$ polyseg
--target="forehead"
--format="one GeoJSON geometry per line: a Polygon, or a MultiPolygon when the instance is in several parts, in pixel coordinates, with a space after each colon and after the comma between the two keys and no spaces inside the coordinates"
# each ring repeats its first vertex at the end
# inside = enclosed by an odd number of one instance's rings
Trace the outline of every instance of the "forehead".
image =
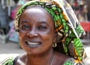
{"type": "Polygon", "coordinates": [[[27,17],[32,19],[41,20],[47,20],[47,19],[51,21],[53,21],[53,19],[51,15],[48,11],[43,8],[35,6],[33,7],[29,7],[22,13],[21,18],[21,19],[27,17]],[[33,19],[33,17],[34,17],[34,18],[33,19]]]}
{"type": "Polygon", "coordinates": [[[51,14],[46,10],[43,8],[39,6],[31,6],[25,9],[27,10],[24,11],[28,11],[29,14],[31,12],[35,14],[37,13],[38,14],[42,14],[43,16],[43,14],[52,18],[51,14]]]}

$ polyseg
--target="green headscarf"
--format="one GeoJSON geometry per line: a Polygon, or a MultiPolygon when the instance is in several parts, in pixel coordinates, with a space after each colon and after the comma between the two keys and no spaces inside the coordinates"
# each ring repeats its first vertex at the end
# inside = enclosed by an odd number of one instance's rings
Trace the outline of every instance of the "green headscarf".
{"type": "Polygon", "coordinates": [[[21,9],[18,11],[16,19],[15,26],[16,30],[19,30],[19,23],[20,23],[19,19],[21,15],[27,7],[34,6],[42,7],[43,8],[49,12],[52,16],[54,20],[56,31],[58,32],[58,36],[60,36],[57,38],[61,37],[61,38],[57,40],[57,47],[54,49],[62,53],[71,57],[72,57],[80,62],[82,61],[85,54],[82,42],[80,41],[80,37],[85,33],[83,29],[77,19],[72,9],[68,3],[66,1],[62,0],[53,0],[49,2],[47,2],[31,1],[23,5],[21,9]]]}

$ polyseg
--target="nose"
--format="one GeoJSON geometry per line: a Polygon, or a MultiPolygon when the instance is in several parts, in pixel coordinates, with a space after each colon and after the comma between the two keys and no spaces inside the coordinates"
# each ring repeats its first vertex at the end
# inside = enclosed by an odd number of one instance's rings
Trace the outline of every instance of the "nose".
{"type": "Polygon", "coordinates": [[[31,31],[27,32],[27,36],[32,37],[30,38],[35,37],[38,35],[36,31],[34,30],[29,30],[31,31]]]}

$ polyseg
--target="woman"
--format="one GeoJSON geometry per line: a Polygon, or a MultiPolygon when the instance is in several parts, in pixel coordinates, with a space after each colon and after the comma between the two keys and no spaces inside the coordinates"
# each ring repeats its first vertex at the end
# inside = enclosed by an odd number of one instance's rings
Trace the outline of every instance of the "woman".
{"type": "Polygon", "coordinates": [[[84,32],[84,31],[79,24],[77,20],[77,19],[73,13],[72,9],[70,7],[70,5],[66,2],[58,0],[52,0],[54,1],[47,2],[31,1],[25,4],[19,11],[16,18],[17,21],[15,22],[16,30],[18,31],[20,38],[20,44],[22,48],[26,51],[26,53],[15,58],[10,58],[6,60],[1,64],[4,65],[8,65],[6,64],[13,65],[73,65],[77,64],[79,65],[83,65],[82,60],[83,62],[84,51],[83,46],[79,38],[84,32]],[[73,16],[70,14],[71,13],[73,14],[73,16]],[[69,11],[71,10],[71,12],[69,11]]]}

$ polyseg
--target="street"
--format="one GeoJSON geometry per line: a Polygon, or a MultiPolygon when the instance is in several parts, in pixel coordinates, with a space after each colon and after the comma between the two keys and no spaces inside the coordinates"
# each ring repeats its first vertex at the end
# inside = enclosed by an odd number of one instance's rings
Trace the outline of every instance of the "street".
{"type": "Polygon", "coordinates": [[[0,54],[20,54],[24,52],[20,47],[18,43],[8,42],[10,43],[0,43],[0,51],[1,49],[0,54]]]}

